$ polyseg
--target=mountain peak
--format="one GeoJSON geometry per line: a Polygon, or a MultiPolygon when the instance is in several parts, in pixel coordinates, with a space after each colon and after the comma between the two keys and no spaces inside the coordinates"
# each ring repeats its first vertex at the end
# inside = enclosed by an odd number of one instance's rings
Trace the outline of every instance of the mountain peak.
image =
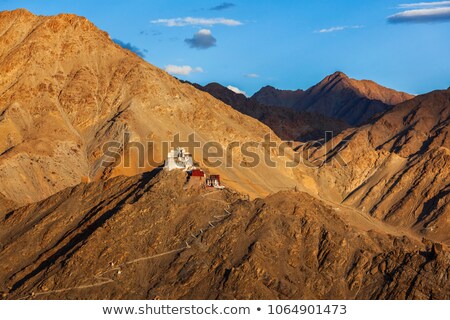
{"type": "Polygon", "coordinates": [[[270,85],[267,85],[263,87],[259,90],[279,90],[274,87],[270,85]]]}
{"type": "Polygon", "coordinates": [[[14,9],[16,10],[6,11],[0,11],[0,25],[3,23],[9,24],[13,21],[18,22],[30,21],[36,18],[37,16],[25,9],[14,9]]]}
{"type": "Polygon", "coordinates": [[[212,82],[203,87],[199,86],[198,88],[209,93],[216,98],[220,96],[222,101],[229,105],[239,104],[243,103],[246,99],[245,95],[241,93],[234,91],[231,87],[227,87],[220,84],[216,82],[212,82]]]}
{"type": "Polygon", "coordinates": [[[8,11],[9,10],[0,12],[0,14],[5,15],[29,15],[34,16],[34,14],[28,10],[23,8],[20,8],[16,9],[8,11]]]}
{"type": "Polygon", "coordinates": [[[221,92],[229,95],[233,95],[236,93],[227,87],[217,82],[211,82],[204,86],[205,90],[209,92],[221,92]]]}
{"type": "MultiPolygon", "coordinates": [[[[55,33],[68,27],[75,28],[80,28],[84,31],[97,31],[105,34],[106,32],[100,30],[91,22],[85,17],[74,14],[63,13],[61,14],[50,16],[44,16],[36,15],[25,9],[17,9],[9,11],[0,11],[0,28],[13,22],[14,24],[21,23],[23,27],[33,24],[32,28],[37,28],[41,31],[44,29],[50,30],[55,33]]],[[[27,32],[27,30],[22,30],[22,32],[27,32]]]]}
{"type": "Polygon", "coordinates": [[[300,98],[304,91],[299,89],[295,90],[281,90],[269,85],[263,87],[251,97],[262,104],[271,106],[288,107],[292,107],[300,98]]]}
{"type": "Polygon", "coordinates": [[[341,71],[337,71],[335,72],[331,75],[329,76],[332,77],[337,78],[341,78],[348,79],[349,78],[346,74],[341,71]]]}
{"type": "Polygon", "coordinates": [[[336,72],[332,74],[325,77],[319,84],[323,84],[321,85],[332,83],[336,83],[342,81],[350,80],[350,78],[344,73],[340,71],[336,71],[336,72]]]}
{"type": "Polygon", "coordinates": [[[205,87],[209,87],[220,88],[227,89],[226,87],[221,84],[217,82],[210,82],[212,83],[207,83],[209,84],[205,85],[205,87]]]}
{"type": "Polygon", "coordinates": [[[305,111],[318,113],[343,120],[352,125],[361,125],[367,121],[376,114],[383,112],[393,105],[395,105],[412,98],[413,96],[384,87],[372,81],[366,80],[357,80],[349,77],[341,71],[338,71],[326,77],[319,83],[308,89],[302,99],[298,101],[294,108],[305,111]]]}
{"type": "Polygon", "coordinates": [[[315,89],[321,92],[325,88],[332,91],[339,91],[343,89],[349,89],[355,92],[359,96],[373,100],[377,100],[390,105],[394,105],[413,98],[413,96],[407,93],[397,91],[383,86],[371,80],[359,80],[348,77],[344,72],[338,71],[326,77],[317,85],[312,87],[308,91],[315,89]]]}

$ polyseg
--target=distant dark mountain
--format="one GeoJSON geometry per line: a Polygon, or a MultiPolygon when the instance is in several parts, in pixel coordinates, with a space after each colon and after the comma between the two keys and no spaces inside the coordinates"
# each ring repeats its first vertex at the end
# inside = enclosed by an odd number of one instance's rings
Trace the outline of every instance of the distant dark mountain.
{"type": "Polygon", "coordinates": [[[297,110],[318,113],[331,117],[341,119],[351,125],[360,125],[366,122],[376,114],[381,113],[389,109],[391,106],[413,98],[413,96],[405,93],[392,90],[379,85],[372,81],[351,79],[341,72],[337,72],[322,80],[320,83],[308,89],[300,99],[293,107],[297,110]]]}
{"type": "Polygon", "coordinates": [[[325,78],[318,84],[305,91],[301,91],[279,90],[269,86],[263,88],[255,94],[252,98],[265,105],[273,105],[291,107],[298,111],[303,111],[320,114],[347,122],[350,126],[357,126],[365,123],[375,115],[386,111],[392,106],[413,98],[410,94],[396,91],[379,85],[373,81],[352,79],[341,72],[337,72],[325,78]]]}
{"type": "Polygon", "coordinates": [[[323,139],[326,131],[333,131],[336,135],[348,127],[343,121],[332,119],[322,115],[312,114],[308,112],[300,112],[288,107],[277,107],[264,105],[260,103],[255,99],[246,97],[242,94],[238,94],[217,83],[211,83],[203,87],[195,83],[194,86],[201,90],[206,91],[216,98],[231,106],[238,111],[259,120],[271,128],[278,136],[284,140],[303,141],[323,139]]]}
{"type": "Polygon", "coordinates": [[[265,86],[253,95],[252,98],[261,104],[272,106],[287,107],[293,107],[300,99],[303,96],[304,92],[303,90],[283,90],[277,89],[271,86],[265,86]]]}

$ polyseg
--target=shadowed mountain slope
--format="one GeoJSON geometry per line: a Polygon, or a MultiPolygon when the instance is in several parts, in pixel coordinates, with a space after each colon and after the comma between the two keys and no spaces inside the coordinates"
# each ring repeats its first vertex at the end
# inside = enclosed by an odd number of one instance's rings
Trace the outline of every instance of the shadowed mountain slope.
{"type": "Polygon", "coordinates": [[[273,103],[279,106],[293,107],[295,110],[324,115],[333,118],[342,120],[352,126],[357,126],[365,123],[375,115],[383,112],[387,110],[392,106],[413,98],[410,94],[396,91],[379,85],[373,81],[365,80],[356,80],[350,78],[342,72],[337,72],[324,78],[321,82],[305,91],[300,91],[278,90],[271,87],[264,87],[252,97],[262,104],[269,105],[273,103]]]}
{"type": "Polygon", "coordinates": [[[422,243],[406,236],[383,234],[373,230],[363,230],[343,222],[340,212],[301,192],[281,192],[263,199],[248,201],[238,194],[226,191],[214,192],[203,189],[185,189],[186,175],[182,172],[162,172],[155,177],[151,174],[133,177],[118,177],[105,182],[96,182],[67,189],[41,202],[13,212],[0,223],[1,229],[7,232],[0,237],[1,246],[0,288],[6,298],[45,299],[298,299],[450,299],[448,272],[450,264],[449,253],[445,247],[426,241],[422,243]]]}
{"type": "MultiPolygon", "coordinates": [[[[309,167],[308,161],[289,169],[283,161],[293,156],[291,148],[285,156],[280,150],[257,147],[253,151],[261,160],[270,156],[274,164],[270,166],[263,162],[253,167],[248,153],[229,145],[261,143],[269,133],[275,142],[282,142],[264,122],[273,127],[280,135],[305,136],[328,122],[308,124],[296,110],[265,106],[213,84],[207,89],[227,103],[178,80],[117,45],[85,18],[67,14],[50,17],[36,16],[25,10],[0,12],[0,200],[0,298],[5,299],[385,299],[449,299],[450,241],[449,140],[450,90],[438,91],[409,100],[393,107],[362,127],[347,129],[322,147],[308,145],[304,146],[321,165],[309,167]],[[225,190],[207,189],[202,182],[187,182],[187,174],[181,171],[161,172],[157,169],[166,155],[160,143],[171,141],[178,132],[183,141],[193,132],[202,146],[211,141],[230,153],[229,162],[213,167],[203,153],[194,150],[194,159],[205,172],[220,174],[225,190]],[[140,164],[139,144],[155,143],[155,162],[140,164]],[[119,156],[105,166],[104,144],[116,141],[119,156]],[[126,150],[133,147],[126,166],[126,150]],[[348,165],[338,165],[340,156],[348,165]]],[[[325,107],[312,97],[328,97],[326,105],[338,113],[355,97],[389,106],[396,99],[367,81],[357,86],[342,74],[336,74],[306,93],[311,109],[325,107]],[[344,98],[334,99],[337,91],[344,98]]],[[[377,105],[367,109],[374,114],[378,112],[377,105]]],[[[367,106],[358,102],[353,108],[367,106]]]]}
{"type": "Polygon", "coordinates": [[[326,131],[331,131],[336,135],[348,127],[344,122],[336,119],[332,119],[322,115],[296,111],[290,108],[280,106],[276,107],[261,104],[254,98],[250,99],[241,94],[238,94],[217,83],[211,83],[205,86],[195,85],[199,89],[209,93],[216,98],[231,106],[238,111],[242,113],[250,116],[262,122],[272,129],[281,139],[291,141],[303,141],[324,139],[326,131]]]}
{"type": "Polygon", "coordinates": [[[323,166],[319,175],[320,179],[328,181],[331,187],[339,193],[336,199],[393,224],[411,227],[430,237],[446,242],[450,242],[450,180],[449,176],[450,162],[450,90],[442,90],[419,96],[396,106],[390,111],[381,116],[370,124],[357,129],[349,129],[338,136],[324,147],[315,151],[314,158],[324,160],[329,164],[338,154],[348,164],[345,166],[323,166]]]}
{"type": "Polygon", "coordinates": [[[262,88],[251,97],[254,101],[255,100],[261,104],[270,106],[287,107],[292,108],[300,99],[304,93],[304,91],[299,89],[300,90],[283,90],[277,89],[271,86],[266,86],[262,88]]]}

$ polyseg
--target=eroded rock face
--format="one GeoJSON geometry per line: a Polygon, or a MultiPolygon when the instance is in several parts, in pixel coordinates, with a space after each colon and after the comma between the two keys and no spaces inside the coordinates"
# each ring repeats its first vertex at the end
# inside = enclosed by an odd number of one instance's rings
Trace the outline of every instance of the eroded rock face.
{"type": "Polygon", "coordinates": [[[366,231],[344,222],[340,217],[342,213],[301,192],[282,192],[263,199],[249,201],[239,194],[226,191],[217,193],[202,189],[184,189],[186,175],[181,172],[162,172],[155,177],[151,174],[127,178],[121,177],[68,189],[44,201],[13,212],[0,224],[2,231],[0,257],[3,262],[0,269],[0,290],[7,293],[7,298],[52,299],[137,299],[152,298],[175,299],[450,299],[449,275],[450,259],[448,248],[428,241],[423,242],[411,237],[378,232],[374,229],[366,231]]]}
{"type": "Polygon", "coordinates": [[[347,166],[334,165],[322,167],[318,176],[329,181],[340,194],[334,198],[393,224],[411,227],[434,239],[446,242],[450,241],[449,235],[450,227],[449,223],[450,207],[449,187],[450,149],[449,131],[450,115],[450,90],[444,90],[422,95],[399,105],[370,124],[361,128],[348,130],[329,142],[328,148],[315,149],[315,159],[327,159],[328,163],[335,159],[337,154],[345,160],[347,166]]]}

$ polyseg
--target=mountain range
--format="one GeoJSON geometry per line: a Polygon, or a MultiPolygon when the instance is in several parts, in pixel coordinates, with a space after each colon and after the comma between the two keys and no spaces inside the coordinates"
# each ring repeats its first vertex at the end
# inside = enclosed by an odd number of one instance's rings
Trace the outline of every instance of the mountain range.
{"type": "Polygon", "coordinates": [[[209,93],[216,98],[231,106],[240,112],[250,116],[262,122],[268,126],[282,139],[303,142],[324,139],[327,131],[336,134],[351,126],[360,126],[368,122],[376,116],[385,112],[395,105],[413,98],[412,95],[383,87],[372,81],[351,79],[342,72],[336,72],[323,80],[306,91],[300,90],[282,90],[269,86],[264,87],[249,98],[240,93],[237,93],[218,83],[211,83],[204,86],[193,84],[196,88],[209,93]]]}
{"type": "Polygon", "coordinates": [[[37,16],[25,10],[0,12],[0,224],[0,298],[5,299],[450,299],[450,199],[449,158],[450,90],[440,90],[415,97],[379,86],[372,81],[354,81],[339,71],[306,91],[281,91],[267,86],[250,98],[234,93],[217,83],[201,86],[182,82],[115,43],[87,19],[75,15],[37,16]],[[212,189],[190,183],[185,171],[165,171],[161,167],[166,156],[162,142],[170,142],[177,133],[183,140],[193,133],[201,145],[213,142],[229,151],[229,145],[261,142],[269,134],[278,145],[285,139],[302,142],[320,138],[323,131],[335,131],[336,136],[318,143],[303,143],[282,153],[277,149],[254,148],[253,153],[263,158],[271,154],[274,165],[249,165],[248,154],[235,147],[231,162],[213,166],[202,152],[193,152],[194,162],[208,174],[219,174],[226,189],[212,189]],[[155,145],[144,153],[155,161],[141,163],[140,146],[149,141],[155,145]],[[104,145],[116,141],[118,156],[108,160],[104,145]],[[294,168],[284,164],[299,154],[303,158],[294,168]]]}
{"type": "Polygon", "coordinates": [[[419,231],[424,235],[446,242],[450,241],[449,232],[450,202],[449,181],[448,177],[450,160],[450,90],[441,90],[418,96],[397,106],[365,126],[345,131],[323,146],[311,152],[314,159],[329,164],[337,154],[346,162],[347,166],[323,166],[320,175],[328,181],[330,176],[335,177],[331,183],[335,192],[332,197],[335,200],[356,208],[391,224],[408,227],[419,231]]]}
{"type": "Polygon", "coordinates": [[[260,103],[254,98],[248,98],[241,94],[236,93],[225,87],[217,83],[211,83],[203,87],[197,84],[193,85],[200,90],[210,93],[214,97],[233,107],[235,110],[252,117],[265,124],[273,130],[277,136],[284,140],[290,141],[303,142],[324,139],[327,131],[333,132],[333,134],[337,134],[349,127],[346,123],[340,120],[321,115],[321,114],[298,111],[288,107],[276,106],[271,106],[260,103]]]}
{"type": "Polygon", "coordinates": [[[413,98],[413,96],[403,92],[399,92],[379,85],[373,81],[352,79],[340,71],[326,77],[322,81],[305,91],[300,91],[278,90],[271,87],[265,87],[253,95],[254,99],[263,104],[270,105],[290,107],[298,111],[303,111],[321,114],[325,116],[341,120],[352,126],[362,125],[371,119],[375,115],[385,112],[392,106],[413,98]]]}

